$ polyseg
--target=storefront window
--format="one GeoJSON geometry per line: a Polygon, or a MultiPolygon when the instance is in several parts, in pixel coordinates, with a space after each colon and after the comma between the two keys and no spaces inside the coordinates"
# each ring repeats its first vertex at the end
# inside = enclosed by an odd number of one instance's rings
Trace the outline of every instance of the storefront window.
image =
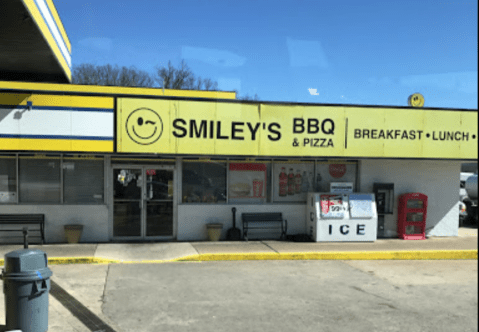
{"type": "Polygon", "coordinates": [[[356,179],[357,173],[357,164],[351,162],[339,163],[335,163],[317,162],[316,167],[316,177],[315,192],[330,192],[331,188],[331,183],[337,182],[342,183],[352,183],[355,190],[356,179]]]}
{"type": "Polygon", "coordinates": [[[16,157],[14,156],[2,155],[4,156],[0,156],[0,204],[16,203],[17,200],[16,195],[16,157]]]}
{"type": "Polygon", "coordinates": [[[60,186],[60,158],[49,158],[43,159],[32,157],[19,158],[19,187],[20,203],[60,203],[60,197],[61,193],[60,186]]]}
{"type": "Polygon", "coordinates": [[[275,202],[305,202],[307,197],[308,192],[314,191],[314,162],[309,161],[309,162],[296,163],[286,162],[275,162],[273,168],[274,179],[273,180],[273,198],[275,202]]]}
{"type": "Polygon", "coordinates": [[[190,162],[186,161],[183,163],[182,186],[182,199],[183,203],[226,203],[226,163],[222,162],[190,162]]]}
{"type": "Polygon", "coordinates": [[[249,204],[270,202],[271,184],[271,164],[269,161],[263,162],[239,162],[233,161],[229,163],[228,202],[231,203],[242,203],[249,204]]]}
{"type": "Polygon", "coordinates": [[[64,158],[63,163],[63,167],[64,203],[69,204],[99,204],[103,203],[104,187],[104,181],[103,160],[76,160],[72,158],[64,158]]]}

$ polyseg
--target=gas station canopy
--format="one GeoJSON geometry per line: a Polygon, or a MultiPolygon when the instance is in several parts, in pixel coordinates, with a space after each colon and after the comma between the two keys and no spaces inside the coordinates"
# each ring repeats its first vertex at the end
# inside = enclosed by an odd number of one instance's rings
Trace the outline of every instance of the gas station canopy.
{"type": "Polygon", "coordinates": [[[0,80],[12,81],[71,83],[71,45],[52,0],[2,0],[0,12],[0,80]]]}

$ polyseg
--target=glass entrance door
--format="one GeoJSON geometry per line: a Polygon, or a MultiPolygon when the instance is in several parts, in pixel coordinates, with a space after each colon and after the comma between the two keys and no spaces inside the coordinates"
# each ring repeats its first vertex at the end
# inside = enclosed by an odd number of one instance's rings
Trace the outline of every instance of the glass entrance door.
{"type": "Polygon", "coordinates": [[[115,166],[113,170],[114,191],[113,198],[113,234],[114,238],[130,239],[140,239],[169,238],[173,237],[174,211],[174,168],[166,166],[157,167],[149,166],[116,167],[115,166]]]}
{"type": "Polygon", "coordinates": [[[113,170],[114,181],[113,190],[114,190],[113,197],[113,237],[141,237],[142,233],[142,186],[141,184],[142,168],[119,168],[113,170]]]}
{"type": "Polygon", "coordinates": [[[149,168],[145,169],[146,181],[146,195],[144,204],[146,204],[145,237],[169,236],[173,236],[173,171],[171,170],[149,168]]]}

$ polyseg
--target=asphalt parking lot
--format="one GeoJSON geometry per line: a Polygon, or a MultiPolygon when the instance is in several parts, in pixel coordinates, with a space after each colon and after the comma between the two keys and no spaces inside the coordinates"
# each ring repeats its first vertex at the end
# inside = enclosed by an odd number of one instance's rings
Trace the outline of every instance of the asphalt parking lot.
{"type": "MultiPolygon", "coordinates": [[[[105,331],[284,331],[462,331],[478,331],[477,260],[415,260],[411,261],[265,261],[181,262],[161,264],[60,265],[50,266],[54,273],[52,280],[64,289],[74,298],[111,329],[105,331]]],[[[50,331],[96,331],[85,323],[85,317],[72,315],[60,300],[50,294],[50,331]]]]}
{"type": "MultiPolygon", "coordinates": [[[[47,252],[52,270],[49,312],[49,332],[194,331],[228,330],[275,331],[385,331],[477,331],[478,298],[477,293],[477,227],[460,229],[458,238],[430,238],[426,241],[379,240],[372,244],[291,243],[274,241],[131,244],[93,244],[32,246],[47,252]],[[401,255],[384,260],[375,256],[386,249],[401,255]],[[193,257],[195,261],[178,261],[185,257],[193,257]],[[369,260],[355,260],[354,256],[369,260]],[[297,256],[304,251],[304,256],[297,256]]],[[[0,292],[0,332],[5,331],[4,300],[0,292]]],[[[2,255],[19,247],[5,245],[0,248],[2,255]]]]}

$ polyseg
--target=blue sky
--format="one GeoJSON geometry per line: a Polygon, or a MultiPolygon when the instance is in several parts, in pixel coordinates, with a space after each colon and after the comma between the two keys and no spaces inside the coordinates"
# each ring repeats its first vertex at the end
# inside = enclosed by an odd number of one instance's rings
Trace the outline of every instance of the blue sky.
{"type": "Polygon", "coordinates": [[[390,1],[250,1],[170,1],[153,0],[119,1],[53,0],[72,44],[73,65],[85,63],[133,66],[151,72],[171,60],[176,66],[183,58],[198,77],[208,77],[218,82],[220,90],[238,90],[241,95],[258,95],[261,100],[275,101],[407,106],[408,95],[417,92],[424,94],[426,107],[464,108],[478,108],[478,66],[478,14],[477,1],[408,1],[404,0],[390,1]],[[317,89],[317,94],[310,94],[309,88],[317,89]]]}

